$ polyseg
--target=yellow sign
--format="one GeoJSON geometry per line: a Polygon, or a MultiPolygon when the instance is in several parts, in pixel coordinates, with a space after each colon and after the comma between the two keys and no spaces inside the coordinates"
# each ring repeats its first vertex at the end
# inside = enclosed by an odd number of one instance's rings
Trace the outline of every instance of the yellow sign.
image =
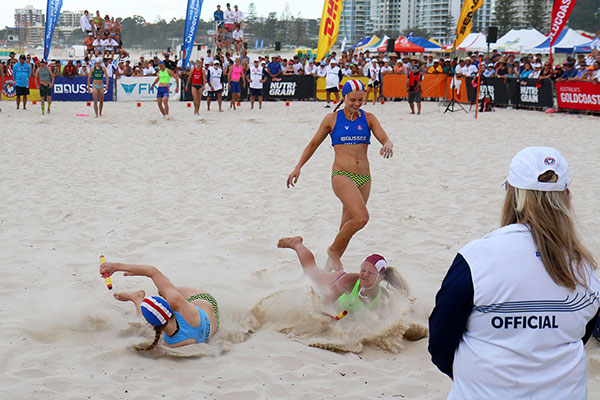
{"type": "Polygon", "coordinates": [[[343,0],[325,0],[319,33],[318,48],[316,61],[319,62],[324,58],[336,41],[340,24],[343,0]]]}
{"type": "MultiPolygon", "coordinates": [[[[325,77],[318,77],[317,80],[317,91],[316,96],[317,100],[322,100],[320,101],[326,100],[326,81],[325,77]]],[[[365,85],[365,89],[367,87],[369,79],[368,77],[344,77],[339,85],[345,84],[349,80],[353,79],[357,79],[361,81],[365,85]]],[[[372,101],[374,96],[374,91],[370,91],[368,100],[372,101]]],[[[333,99],[336,97],[332,96],[330,97],[333,99]]],[[[341,96],[341,89],[340,91],[340,98],[341,96]]]]}
{"type": "Polygon", "coordinates": [[[484,0],[465,0],[458,20],[456,32],[457,33],[457,37],[453,44],[452,49],[454,49],[459,45],[460,45],[467,35],[471,32],[472,26],[472,19],[475,11],[481,7],[484,0]]]}

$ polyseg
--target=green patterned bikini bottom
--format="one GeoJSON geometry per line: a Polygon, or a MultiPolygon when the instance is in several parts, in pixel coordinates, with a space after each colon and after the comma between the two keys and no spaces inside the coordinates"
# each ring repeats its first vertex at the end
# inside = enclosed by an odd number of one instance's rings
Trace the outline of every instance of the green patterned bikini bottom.
{"type": "Polygon", "coordinates": [[[215,298],[211,295],[207,293],[201,293],[190,296],[187,300],[187,302],[192,302],[199,299],[204,300],[210,303],[213,307],[217,322],[217,325],[219,325],[219,311],[217,302],[215,298]]]}

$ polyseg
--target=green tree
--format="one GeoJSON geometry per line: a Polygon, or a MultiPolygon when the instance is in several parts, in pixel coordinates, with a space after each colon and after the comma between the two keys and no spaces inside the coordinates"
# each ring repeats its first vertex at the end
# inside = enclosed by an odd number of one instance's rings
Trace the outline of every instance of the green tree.
{"type": "Polygon", "coordinates": [[[544,8],[546,1],[544,0],[528,0],[526,10],[526,17],[528,21],[528,28],[534,28],[539,31],[545,30],[546,26],[545,27],[544,8]]]}
{"type": "Polygon", "coordinates": [[[266,43],[274,43],[275,39],[277,35],[277,16],[276,12],[270,12],[267,17],[263,24],[261,35],[264,39],[266,43]]]}
{"type": "Polygon", "coordinates": [[[513,27],[514,23],[514,19],[516,12],[514,8],[514,0],[496,0],[494,11],[495,11],[495,22],[498,27],[498,36],[500,37],[505,34],[513,27]]]}
{"type": "Polygon", "coordinates": [[[246,19],[247,23],[252,24],[254,24],[255,23],[257,19],[257,15],[256,6],[254,3],[250,3],[248,6],[247,14],[246,19]]]}
{"type": "Polygon", "coordinates": [[[456,27],[456,21],[453,16],[449,13],[444,17],[444,23],[442,29],[442,36],[444,36],[446,43],[450,43],[455,37],[456,27]]]}
{"type": "Polygon", "coordinates": [[[570,27],[574,29],[581,29],[589,32],[596,33],[600,32],[600,6],[597,0],[578,0],[574,7],[568,22],[570,27]]]}

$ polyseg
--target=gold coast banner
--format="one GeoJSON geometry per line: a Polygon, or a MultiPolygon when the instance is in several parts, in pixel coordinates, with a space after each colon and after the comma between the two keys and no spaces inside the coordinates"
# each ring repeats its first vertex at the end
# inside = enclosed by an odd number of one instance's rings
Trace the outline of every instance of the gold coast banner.
{"type": "Polygon", "coordinates": [[[325,57],[337,39],[340,24],[343,0],[325,0],[319,33],[318,46],[316,61],[319,62],[325,57]]]}
{"type": "Polygon", "coordinates": [[[484,0],[465,0],[458,20],[456,32],[457,33],[457,37],[453,44],[453,50],[457,47],[471,31],[472,27],[472,19],[475,11],[482,6],[484,0]]]}

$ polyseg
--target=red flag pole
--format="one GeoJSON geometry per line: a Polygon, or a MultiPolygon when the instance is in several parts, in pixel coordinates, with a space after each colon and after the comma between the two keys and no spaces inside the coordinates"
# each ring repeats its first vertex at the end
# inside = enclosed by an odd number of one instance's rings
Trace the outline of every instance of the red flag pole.
{"type": "Polygon", "coordinates": [[[478,116],[479,100],[481,77],[481,68],[483,61],[483,57],[480,53],[479,58],[478,73],[477,82],[476,105],[477,103],[475,115],[476,120],[478,116]]]}

